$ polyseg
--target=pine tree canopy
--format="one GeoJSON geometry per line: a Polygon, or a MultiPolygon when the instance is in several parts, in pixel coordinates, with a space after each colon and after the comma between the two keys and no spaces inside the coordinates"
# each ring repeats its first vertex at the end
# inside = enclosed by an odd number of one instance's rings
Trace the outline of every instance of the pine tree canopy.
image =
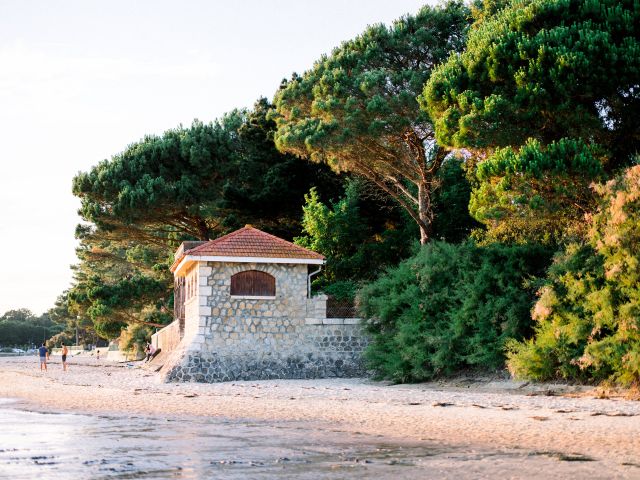
{"type": "Polygon", "coordinates": [[[448,153],[434,142],[433,127],[427,115],[420,110],[416,98],[436,65],[463,46],[469,18],[469,10],[460,2],[450,2],[442,7],[424,7],[414,16],[403,17],[391,26],[373,25],[353,40],[345,42],[330,54],[319,59],[310,70],[285,82],[275,96],[276,144],[280,150],[327,163],[337,171],[348,171],[365,177],[399,202],[419,225],[423,242],[429,238],[433,217],[431,194],[437,187],[435,176],[448,153]]]}
{"type": "Polygon", "coordinates": [[[629,162],[629,156],[640,148],[640,39],[640,6],[633,0],[513,0],[511,5],[482,22],[469,35],[466,50],[461,54],[454,54],[432,74],[420,99],[422,106],[435,121],[437,140],[443,145],[480,149],[499,146],[522,145],[531,137],[546,143],[565,137],[582,138],[591,143],[601,144],[611,152],[614,164],[629,162]]]}

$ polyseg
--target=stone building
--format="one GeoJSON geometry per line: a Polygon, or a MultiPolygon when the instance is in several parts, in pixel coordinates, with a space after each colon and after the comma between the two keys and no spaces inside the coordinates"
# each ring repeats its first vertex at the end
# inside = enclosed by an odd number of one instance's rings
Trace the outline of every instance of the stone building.
{"type": "Polygon", "coordinates": [[[176,286],[176,321],[156,334],[153,341],[165,351],[171,350],[162,370],[165,380],[206,382],[284,378],[312,378],[362,376],[361,354],[366,343],[357,318],[326,318],[326,295],[310,296],[311,277],[318,273],[324,262],[324,256],[248,226],[209,242],[184,242],[177,251],[172,269],[176,286]]]}

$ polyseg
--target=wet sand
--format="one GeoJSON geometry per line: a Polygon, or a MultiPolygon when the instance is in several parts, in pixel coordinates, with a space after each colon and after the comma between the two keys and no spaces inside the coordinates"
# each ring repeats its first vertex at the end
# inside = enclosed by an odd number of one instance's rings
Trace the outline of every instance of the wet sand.
{"type": "MultiPolygon", "coordinates": [[[[61,411],[94,415],[143,415],[155,418],[182,419],[186,422],[223,421],[235,425],[256,421],[265,429],[276,429],[273,434],[260,433],[266,438],[277,438],[280,446],[290,448],[309,442],[327,447],[327,459],[343,459],[322,478],[351,478],[336,474],[344,468],[359,468],[377,478],[412,478],[417,467],[430,478],[563,478],[640,478],[640,402],[621,398],[595,398],[582,388],[553,385],[530,385],[508,381],[439,383],[394,386],[363,379],[282,380],[212,384],[161,384],[153,371],[87,358],[73,358],[68,372],[63,372],[58,358],[54,357],[48,373],[40,373],[34,357],[0,358],[0,397],[20,399],[20,408],[42,412],[61,411]]],[[[246,463],[231,456],[219,460],[230,469],[226,478],[246,463]]],[[[309,464],[298,472],[309,472],[309,464]]]]}

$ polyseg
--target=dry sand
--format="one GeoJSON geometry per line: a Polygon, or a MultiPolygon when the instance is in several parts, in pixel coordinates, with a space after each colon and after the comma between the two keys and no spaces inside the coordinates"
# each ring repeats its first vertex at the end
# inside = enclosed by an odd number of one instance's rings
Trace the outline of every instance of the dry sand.
{"type": "Polygon", "coordinates": [[[159,382],[157,374],[136,364],[116,364],[91,358],[73,358],[67,372],[62,371],[59,357],[53,357],[48,373],[40,373],[35,357],[0,358],[0,397],[18,398],[41,409],[93,413],[128,413],[176,416],[211,416],[227,418],[309,422],[330,430],[361,433],[411,441],[426,441],[449,445],[459,445],[486,450],[518,449],[537,455],[543,453],[564,460],[595,460],[602,478],[640,478],[640,402],[623,398],[595,398],[596,392],[584,388],[556,385],[535,385],[506,381],[465,381],[408,385],[389,385],[362,379],[284,380],[236,382],[213,384],[164,384],[159,382]]]}

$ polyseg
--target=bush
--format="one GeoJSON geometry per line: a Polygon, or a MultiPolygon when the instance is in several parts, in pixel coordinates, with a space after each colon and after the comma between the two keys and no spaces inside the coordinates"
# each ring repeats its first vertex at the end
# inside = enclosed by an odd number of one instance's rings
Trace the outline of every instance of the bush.
{"type": "Polygon", "coordinates": [[[152,331],[151,327],[141,324],[131,324],[127,326],[127,328],[122,330],[120,337],[120,349],[132,353],[137,358],[144,357],[144,350],[147,342],[151,340],[152,331]]]}
{"type": "Polygon", "coordinates": [[[533,314],[537,322],[534,338],[527,342],[510,342],[508,367],[514,376],[539,380],[566,379],[585,381],[597,381],[606,380],[623,385],[640,385],[640,250],[640,165],[629,169],[617,179],[596,188],[602,199],[600,208],[590,221],[589,243],[585,245],[570,245],[556,260],[549,272],[547,284],[542,288],[533,314]]]}
{"type": "Polygon", "coordinates": [[[541,246],[508,246],[497,244],[480,247],[471,242],[456,244],[434,241],[422,247],[418,254],[402,263],[362,289],[358,294],[362,317],[368,318],[367,328],[372,337],[372,341],[365,355],[370,367],[377,371],[379,378],[388,378],[398,382],[421,381],[467,368],[490,369],[501,368],[504,364],[504,345],[510,339],[520,339],[531,332],[530,310],[535,299],[535,292],[527,280],[543,274],[549,262],[550,252],[541,246]]]}
{"type": "Polygon", "coordinates": [[[354,281],[344,280],[346,281],[338,281],[331,284],[327,286],[323,289],[323,293],[333,297],[338,300],[343,300],[352,301],[355,299],[358,287],[358,284],[354,281]]]}

